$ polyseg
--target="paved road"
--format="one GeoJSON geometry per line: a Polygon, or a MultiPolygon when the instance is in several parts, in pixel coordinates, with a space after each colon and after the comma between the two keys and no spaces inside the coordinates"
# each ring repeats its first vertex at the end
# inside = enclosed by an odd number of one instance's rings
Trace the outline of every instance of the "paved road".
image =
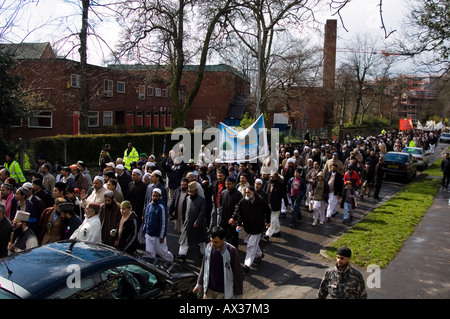
{"type": "MultiPolygon", "coordinates": [[[[288,227],[290,217],[280,219],[282,234],[280,238],[271,238],[268,242],[261,240],[261,248],[266,256],[259,265],[252,267],[249,273],[245,275],[244,289],[245,293],[244,298],[249,299],[310,299],[315,298],[320,281],[327,268],[334,264],[320,256],[320,250],[363,218],[367,214],[394,195],[406,184],[392,180],[384,180],[380,194],[381,202],[370,198],[359,201],[354,218],[351,224],[345,224],[341,223],[342,215],[341,211],[331,222],[326,222],[322,225],[312,226],[312,214],[306,211],[305,207],[302,207],[303,221],[294,229],[288,227]]],[[[198,270],[201,260],[198,248],[194,247],[190,251],[184,266],[189,268],[198,270]]],[[[173,231],[172,225],[169,229],[168,241],[169,249],[176,254],[178,247],[177,241],[178,237],[173,231]]],[[[245,255],[246,247],[243,241],[246,233],[241,233],[239,249],[242,262],[245,255]]],[[[360,269],[364,276],[370,275],[364,269],[360,269]]],[[[433,160],[438,156],[441,149],[439,147],[433,160]]]]}

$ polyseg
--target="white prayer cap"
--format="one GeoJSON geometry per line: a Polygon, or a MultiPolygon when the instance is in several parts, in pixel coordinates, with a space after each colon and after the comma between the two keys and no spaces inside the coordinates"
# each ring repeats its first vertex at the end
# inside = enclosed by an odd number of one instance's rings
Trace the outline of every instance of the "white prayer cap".
{"type": "Polygon", "coordinates": [[[261,179],[257,179],[256,178],[255,183],[259,183],[259,184],[263,185],[263,181],[261,179]]]}
{"type": "Polygon", "coordinates": [[[116,167],[116,169],[123,170],[124,170],[124,165],[120,164],[119,163],[116,167]]]}
{"type": "Polygon", "coordinates": [[[110,163],[106,163],[106,166],[111,166],[109,167],[115,168],[115,164],[112,162],[108,162],[110,163]]]}
{"type": "Polygon", "coordinates": [[[21,186],[28,188],[29,189],[33,189],[33,187],[32,183],[28,182],[26,182],[21,186]]]}
{"type": "Polygon", "coordinates": [[[15,219],[19,220],[23,222],[27,222],[29,220],[30,214],[30,213],[24,211],[20,211],[20,210],[16,212],[15,219]]]}
{"type": "Polygon", "coordinates": [[[161,189],[157,188],[155,188],[151,191],[154,192],[155,192],[159,194],[160,196],[162,194],[161,189]]]}
{"type": "Polygon", "coordinates": [[[153,175],[153,173],[161,177],[162,175],[162,174],[160,170],[156,170],[152,172],[153,175]]]}
{"type": "Polygon", "coordinates": [[[132,173],[135,173],[140,175],[141,177],[143,172],[141,170],[137,169],[133,169],[132,173]]]}
{"type": "Polygon", "coordinates": [[[96,176],[95,175],[94,180],[98,180],[102,182],[103,184],[104,182],[104,178],[100,176],[96,176]]]}

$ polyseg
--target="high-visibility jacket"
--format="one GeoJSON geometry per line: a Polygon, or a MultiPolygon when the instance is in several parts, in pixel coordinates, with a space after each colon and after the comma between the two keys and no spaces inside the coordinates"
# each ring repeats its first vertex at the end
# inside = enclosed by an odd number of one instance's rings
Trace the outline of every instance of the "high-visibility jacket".
{"type": "Polygon", "coordinates": [[[137,162],[139,159],[139,155],[137,151],[133,146],[131,150],[131,151],[128,152],[128,147],[124,152],[123,159],[124,163],[124,167],[125,167],[129,170],[131,169],[130,164],[130,163],[134,161],[137,162]]]}
{"type": "Polygon", "coordinates": [[[26,182],[26,179],[20,166],[18,162],[14,160],[9,164],[5,162],[3,166],[10,172],[10,177],[14,178],[17,183],[19,182],[22,183],[26,182]]]}

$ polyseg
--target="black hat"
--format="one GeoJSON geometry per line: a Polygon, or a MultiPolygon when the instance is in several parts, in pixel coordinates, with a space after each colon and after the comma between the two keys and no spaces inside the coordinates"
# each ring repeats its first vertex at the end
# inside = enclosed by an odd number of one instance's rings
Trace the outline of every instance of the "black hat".
{"type": "Polygon", "coordinates": [[[65,191],[66,190],[66,186],[68,186],[63,182],[59,182],[55,183],[55,188],[56,188],[61,191],[65,191]]]}
{"type": "Polygon", "coordinates": [[[226,181],[234,183],[236,183],[236,179],[230,176],[229,175],[226,179],[226,181]]]}
{"type": "Polygon", "coordinates": [[[347,247],[343,247],[341,248],[337,251],[337,255],[349,258],[351,257],[351,249],[347,247]]]}
{"type": "Polygon", "coordinates": [[[70,213],[74,211],[74,204],[72,202],[68,201],[64,202],[62,202],[58,204],[58,209],[59,207],[60,212],[66,212],[70,213]]]}

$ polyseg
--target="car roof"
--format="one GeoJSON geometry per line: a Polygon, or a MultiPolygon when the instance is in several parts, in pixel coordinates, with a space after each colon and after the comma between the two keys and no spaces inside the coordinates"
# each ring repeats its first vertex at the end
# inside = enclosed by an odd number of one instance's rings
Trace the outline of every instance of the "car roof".
{"type": "MultiPolygon", "coordinates": [[[[0,282],[4,288],[3,282],[9,283],[9,287],[20,289],[24,288],[28,291],[31,297],[45,295],[45,290],[59,285],[65,286],[69,276],[73,274],[73,265],[79,265],[81,272],[86,271],[92,273],[108,265],[109,267],[127,262],[135,262],[136,260],[129,255],[121,252],[106,245],[100,244],[96,244],[80,241],[62,241],[48,244],[18,253],[7,257],[0,261],[0,282]],[[15,284],[11,286],[11,281],[15,284]]],[[[23,290],[21,295],[24,295],[23,290]]]]}

